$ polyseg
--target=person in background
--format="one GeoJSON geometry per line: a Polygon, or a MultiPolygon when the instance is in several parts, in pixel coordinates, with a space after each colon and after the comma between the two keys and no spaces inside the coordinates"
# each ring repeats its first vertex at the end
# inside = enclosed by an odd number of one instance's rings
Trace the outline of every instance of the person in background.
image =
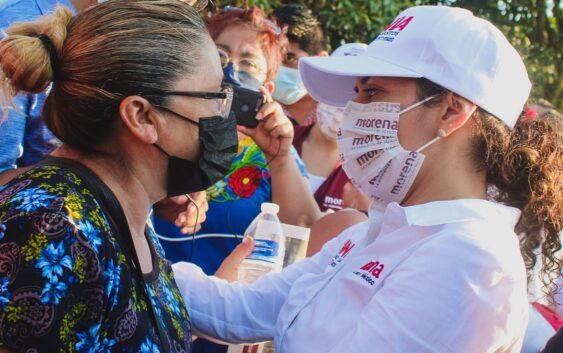
{"type": "MultiPolygon", "coordinates": [[[[339,153],[337,145],[337,137],[342,119],[343,108],[327,105],[320,102],[316,108],[316,119],[312,124],[296,126],[293,144],[304,163],[308,174],[312,192],[322,212],[329,210],[336,211],[343,209],[343,201],[344,187],[349,180],[341,166],[339,153]]],[[[363,43],[349,43],[337,48],[331,56],[347,56],[358,55],[366,49],[367,45],[363,43]]],[[[367,211],[369,204],[361,210],[367,211]]]]}
{"type": "Polygon", "coordinates": [[[563,177],[559,169],[563,162],[563,125],[556,119],[539,119],[516,125],[532,86],[520,55],[496,26],[464,9],[441,6],[422,6],[405,9],[369,46],[362,56],[348,57],[304,58],[300,64],[300,74],[309,93],[322,103],[346,107],[339,140],[343,166],[354,185],[373,200],[367,221],[352,227],[324,245],[320,252],[275,274],[262,277],[251,286],[230,283],[206,275],[194,265],[185,262],[172,265],[181,293],[190,299],[190,311],[196,332],[230,342],[260,341],[274,338],[277,353],[326,352],[400,352],[519,353],[529,315],[526,272],[538,260],[533,251],[541,248],[543,277],[550,282],[561,274],[561,262],[553,254],[561,248],[563,177]],[[498,188],[496,203],[487,199],[488,184],[498,188]]]}
{"type": "Polygon", "coordinates": [[[275,90],[272,97],[282,104],[287,115],[297,125],[309,125],[315,120],[315,110],[317,103],[307,92],[300,77],[298,70],[298,63],[301,58],[312,56],[328,56],[325,36],[320,22],[316,15],[304,5],[296,4],[288,4],[275,9],[272,13],[272,17],[286,33],[289,43],[288,49],[283,58],[283,64],[275,80],[275,90]]]}
{"type": "MultiPolygon", "coordinates": [[[[112,0],[87,9],[74,17],[69,9],[60,6],[54,14],[31,22],[16,23],[6,30],[7,35],[0,43],[0,80],[2,97],[7,100],[19,92],[37,93],[53,83],[42,112],[46,125],[63,144],[46,159],[0,187],[0,352],[190,352],[192,335],[186,305],[177,288],[171,268],[153,231],[147,222],[152,204],[163,198],[203,190],[225,175],[237,149],[236,120],[229,114],[233,91],[222,85],[223,74],[215,46],[200,16],[190,5],[176,0],[112,0]]],[[[271,131],[276,136],[292,136],[291,124],[271,131]]],[[[277,117],[269,117],[264,124],[281,124],[277,117]]]]}

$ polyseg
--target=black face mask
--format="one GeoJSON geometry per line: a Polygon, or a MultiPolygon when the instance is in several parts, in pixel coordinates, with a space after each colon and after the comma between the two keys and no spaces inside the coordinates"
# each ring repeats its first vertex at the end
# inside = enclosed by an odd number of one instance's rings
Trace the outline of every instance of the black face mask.
{"type": "Polygon", "coordinates": [[[236,127],[236,120],[232,114],[227,118],[223,118],[219,116],[200,118],[199,123],[189,118],[172,111],[166,108],[160,107],[159,108],[199,126],[199,139],[203,148],[203,152],[198,162],[196,162],[176,157],[170,155],[157,144],[154,145],[169,157],[167,193],[167,197],[177,196],[205,190],[223,178],[227,173],[237,153],[238,147],[238,139],[236,127]]]}

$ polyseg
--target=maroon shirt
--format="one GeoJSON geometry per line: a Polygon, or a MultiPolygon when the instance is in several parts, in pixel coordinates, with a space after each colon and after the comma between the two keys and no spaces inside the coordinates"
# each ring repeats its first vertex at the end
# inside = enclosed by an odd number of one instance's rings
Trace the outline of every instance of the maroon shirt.
{"type": "MultiPolygon", "coordinates": [[[[343,190],[344,186],[349,180],[339,161],[335,167],[335,168],[317,190],[314,195],[314,197],[322,212],[324,212],[329,209],[336,211],[341,210],[343,207],[342,202],[343,190]]],[[[309,134],[314,124],[307,126],[294,126],[295,130],[293,144],[299,155],[302,156],[302,144],[309,134]]]]}

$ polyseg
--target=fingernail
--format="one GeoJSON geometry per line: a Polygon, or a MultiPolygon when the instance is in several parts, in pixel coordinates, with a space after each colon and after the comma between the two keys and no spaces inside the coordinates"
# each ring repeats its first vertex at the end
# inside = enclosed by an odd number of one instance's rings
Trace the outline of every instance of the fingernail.
{"type": "Polygon", "coordinates": [[[247,244],[250,242],[250,236],[245,236],[243,239],[242,243],[247,244]]]}
{"type": "Polygon", "coordinates": [[[263,114],[259,112],[258,114],[257,112],[256,119],[258,120],[262,120],[263,118],[263,114]]]}

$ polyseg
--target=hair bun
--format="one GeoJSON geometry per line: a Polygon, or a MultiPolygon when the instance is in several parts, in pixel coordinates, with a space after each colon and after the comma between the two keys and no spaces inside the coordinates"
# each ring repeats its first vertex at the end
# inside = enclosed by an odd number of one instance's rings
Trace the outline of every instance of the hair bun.
{"type": "Polygon", "coordinates": [[[38,93],[46,89],[49,83],[53,81],[55,74],[53,68],[59,66],[60,54],[67,35],[67,27],[73,16],[71,10],[59,5],[53,15],[43,17],[36,21],[16,23],[6,30],[7,37],[0,42],[0,67],[5,83],[12,87],[9,91],[15,94],[21,91],[33,93],[38,93]]]}

